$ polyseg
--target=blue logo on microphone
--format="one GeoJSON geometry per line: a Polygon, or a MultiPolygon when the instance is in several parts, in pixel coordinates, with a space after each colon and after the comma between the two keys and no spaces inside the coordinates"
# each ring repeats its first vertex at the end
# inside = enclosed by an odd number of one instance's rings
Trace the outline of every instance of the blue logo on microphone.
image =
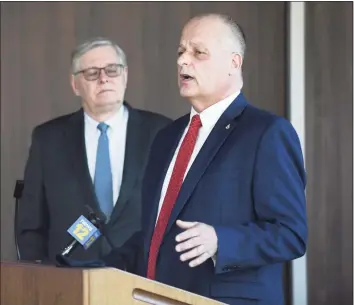
{"type": "Polygon", "coordinates": [[[90,247],[94,241],[96,241],[101,234],[101,233],[88,219],[81,215],[73,224],[67,231],[70,235],[74,238],[86,249],[90,247]]]}

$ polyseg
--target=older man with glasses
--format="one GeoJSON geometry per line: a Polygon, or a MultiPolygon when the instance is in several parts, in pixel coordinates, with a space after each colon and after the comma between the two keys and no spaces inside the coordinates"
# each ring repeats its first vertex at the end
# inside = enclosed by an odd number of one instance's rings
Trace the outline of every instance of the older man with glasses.
{"type": "Polygon", "coordinates": [[[105,228],[108,239],[102,237],[86,251],[80,248],[75,251],[72,256],[79,259],[95,259],[110,251],[110,246],[117,247],[123,244],[132,234],[140,229],[141,199],[140,194],[141,182],[150,147],[157,132],[171,121],[167,118],[151,112],[134,109],[124,101],[128,75],[128,68],[125,54],[119,46],[110,40],[102,38],[95,38],[78,46],[72,53],[72,68],[71,83],[74,93],[81,98],[82,108],[77,112],[57,118],[36,127],[33,132],[31,146],[25,171],[23,196],[21,201],[18,228],[18,242],[22,260],[36,260],[54,262],[56,256],[70,241],[70,236],[66,231],[79,216],[87,214],[87,204],[94,210],[103,212],[108,221],[105,228]]]}

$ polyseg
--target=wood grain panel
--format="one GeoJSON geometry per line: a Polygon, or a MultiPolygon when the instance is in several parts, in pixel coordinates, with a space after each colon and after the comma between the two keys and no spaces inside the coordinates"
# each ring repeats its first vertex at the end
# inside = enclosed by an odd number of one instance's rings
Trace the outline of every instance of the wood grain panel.
{"type": "Polygon", "coordinates": [[[54,266],[36,265],[34,264],[1,262],[1,304],[6,305],[131,305],[129,304],[140,305],[227,305],[226,304],[154,281],[122,271],[111,268],[93,268],[89,269],[75,268],[57,268],[54,266]]]}
{"type": "Polygon", "coordinates": [[[1,305],[87,305],[82,302],[84,291],[84,280],[82,275],[83,271],[78,268],[58,268],[51,266],[21,263],[22,264],[1,262],[1,294],[0,292],[1,305]]]}
{"type": "Polygon", "coordinates": [[[306,158],[308,176],[308,185],[307,189],[308,201],[309,233],[308,264],[308,291],[309,299],[308,304],[315,305],[353,305],[353,178],[352,174],[353,166],[353,23],[353,8],[351,2],[307,2],[306,7],[306,158]]]}

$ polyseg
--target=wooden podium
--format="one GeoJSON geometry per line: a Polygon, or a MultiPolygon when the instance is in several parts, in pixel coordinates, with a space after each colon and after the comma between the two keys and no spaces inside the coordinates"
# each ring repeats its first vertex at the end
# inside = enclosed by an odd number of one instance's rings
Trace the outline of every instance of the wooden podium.
{"type": "Polygon", "coordinates": [[[36,264],[12,262],[1,262],[1,305],[128,305],[132,304],[169,305],[211,305],[224,304],[219,302],[203,297],[166,285],[122,271],[112,268],[83,269],[77,268],[58,268],[51,266],[36,264]]]}

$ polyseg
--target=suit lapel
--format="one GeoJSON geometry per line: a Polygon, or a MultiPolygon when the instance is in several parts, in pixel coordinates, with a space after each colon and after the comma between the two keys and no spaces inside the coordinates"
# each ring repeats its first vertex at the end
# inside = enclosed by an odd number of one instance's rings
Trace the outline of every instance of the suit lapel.
{"type": "Polygon", "coordinates": [[[241,93],[227,109],[220,118],[211,132],[197,156],[190,169],[183,183],[174,207],[171,214],[165,233],[166,234],[168,233],[186,203],[190,197],[198,182],[224,142],[231,133],[237,124],[236,118],[242,113],[247,104],[245,99],[241,93]]]}
{"type": "Polygon", "coordinates": [[[156,183],[151,191],[154,192],[151,207],[152,207],[148,223],[149,225],[146,234],[146,245],[145,249],[149,248],[151,238],[155,227],[155,223],[157,219],[157,215],[161,192],[165,178],[167,172],[170,164],[180,140],[183,133],[189,121],[189,115],[185,115],[170,126],[171,130],[168,131],[160,141],[161,145],[160,151],[164,152],[156,158],[156,162],[152,166],[156,174],[156,183]]]}
{"type": "Polygon", "coordinates": [[[112,223],[118,219],[121,212],[127,203],[129,198],[134,190],[134,187],[137,179],[143,165],[144,157],[147,152],[141,148],[145,146],[146,138],[144,138],[143,128],[142,123],[139,112],[133,109],[129,105],[125,104],[129,111],[129,115],[127,129],[125,153],[123,172],[122,182],[120,190],[120,193],[110,219],[110,223],[112,223]]]}
{"type": "Polygon", "coordinates": [[[82,109],[77,112],[73,114],[69,121],[68,127],[66,128],[65,133],[66,145],[68,149],[69,153],[68,155],[71,160],[72,167],[73,173],[77,180],[81,188],[81,192],[84,197],[83,203],[91,206],[95,210],[99,209],[99,206],[96,197],[91,177],[89,172],[87,158],[85,141],[84,130],[84,114],[82,109]]]}

